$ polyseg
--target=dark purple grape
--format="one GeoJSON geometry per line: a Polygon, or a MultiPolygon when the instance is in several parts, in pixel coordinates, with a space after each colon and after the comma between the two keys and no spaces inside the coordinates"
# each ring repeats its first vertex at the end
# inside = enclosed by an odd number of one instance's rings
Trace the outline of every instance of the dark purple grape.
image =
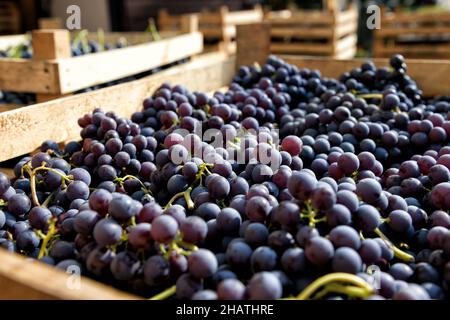
{"type": "Polygon", "coordinates": [[[250,280],[247,287],[248,298],[251,300],[272,300],[281,298],[282,292],[282,286],[279,280],[276,276],[271,273],[267,272],[259,272],[254,275],[250,280]]]}
{"type": "Polygon", "coordinates": [[[108,218],[100,220],[96,223],[93,232],[93,236],[95,240],[100,246],[105,246],[117,244],[120,239],[122,235],[122,229],[120,225],[112,219],[108,218]]]}
{"type": "Polygon", "coordinates": [[[216,272],[218,265],[217,260],[215,256],[211,251],[204,249],[198,249],[189,255],[188,260],[188,266],[190,274],[197,278],[207,278],[212,276],[216,272]]]}

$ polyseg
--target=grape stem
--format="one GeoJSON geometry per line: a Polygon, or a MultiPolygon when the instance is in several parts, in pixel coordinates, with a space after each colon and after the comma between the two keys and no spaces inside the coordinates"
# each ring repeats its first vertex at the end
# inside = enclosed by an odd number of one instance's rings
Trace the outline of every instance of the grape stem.
{"type": "Polygon", "coordinates": [[[36,189],[36,176],[34,170],[30,175],[30,185],[32,197],[33,204],[36,206],[40,206],[40,204],[37,196],[36,189]]]}
{"type": "Polygon", "coordinates": [[[0,207],[6,207],[8,204],[8,202],[2,199],[0,199],[0,207]]]}
{"type": "Polygon", "coordinates": [[[43,241],[38,255],[38,260],[42,259],[46,253],[48,245],[51,239],[55,236],[57,232],[56,225],[56,219],[50,219],[50,224],[48,232],[45,235],[41,232],[37,234],[41,237],[43,237],[43,241]]]}
{"type": "Polygon", "coordinates": [[[189,210],[193,210],[195,205],[191,197],[191,192],[196,185],[201,185],[202,183],[202,179],[204,175],[210,175],[211,173],[208,168],[213,166],[212,164],[204,163],[200,165],[199,166],[199,171],[196,175],[194,182],[191,185],[187,190],[180,192],[174,195],[169,201],[164,208],[165,209],[166,209],[172,206],[173,202],[174,202],[179,198],[183,196],[187,204],[189,210]]]}
{"type": "Polygon", "coordinates": [[[379,228],[377,228],[373,231],[383,240],[384,240],[387,245],[393,250],[394,254],[395,257],[403,261],[408,262],[414,262],[415,258],[411,255],[401,250],[394,245],[382,232],[379,228]]]}
{"type": "MultiPolygon", "coordinates": [[[[342,293],[353,296],[357,293],[359,297],[364,296],[364,297],[369,296],[375,292],[373,288],[366,282],[361,278],[355,275],[347,273],[341,273],[336,273],[328,274],[317,279],[309,285],[297,296],[292,299],[301,300],[307,300],[320,288],[336,282],[347,283],[359,288],[360,290],[356,291],[352,289],[345,287],[342,293]]],[[[328,290],[334,289],[329,287],[328,290]]]]}
{"type": "Polygon", "coordinates": [[[141,186],[143,191],[148,194],[152,195],[151,191],[147,189],[147,188],[141,180],[136,177],[132,175],[127,175],[121,178],[119,178],[119,177],[114,180],[114,182],[119,184],[120,187],[122,187],[124,182],[127,180],[131,179],[136,180],[140,183],[141,186]]]}
{"type": "Polygon", "coordinates": [[[307,200],[303,203],[305,204],[305,208],[299,216],[303,219],[307,219],[309,220],[309,224],[307,224],[311,227],[315,227],[316,224],[320,222],[326,222],[326,216],[321,217],[316,219],[317,214],[316,210],[313,209],[311,205],[311,200],[307,200]]]}
{"type": "Polygon", "coordinates": [[[383,95],[380,93],[372,93],[370,94],[361,94],[357,95],[358,98],[367,99],[379,99],[383,98],[383,95]]]}
{"type": "Polygon", "coordinates": [[[176,286],[174,284],[173,286],[158,294],[148,299],[149,300],[164,300],[175,294],[176,290],[176,286]]]}
{"type": "Polygon", "coordinates": [[[350,297],[354,298],[358,298],[362,299],[367,297],[369,292],[365,289],[360,287],[348,285],[344,285],[336,283],[332,283],[327,285],[323,288],[323,289],[314,295],[314,299],[320,299],[327,295],[327,294],[332,293],[344,294],[350,297]]]}

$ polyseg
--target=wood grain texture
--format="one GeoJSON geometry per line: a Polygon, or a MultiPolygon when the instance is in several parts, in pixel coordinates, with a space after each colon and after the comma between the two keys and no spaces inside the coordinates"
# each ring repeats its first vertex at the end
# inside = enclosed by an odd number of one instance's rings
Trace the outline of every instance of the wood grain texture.
{"type": "Polygon", "coordinates": [[[58,65],[60,77],[60,92],[54,93],[66,93],[73,92],[88,87],[136,74],[147,70],[183,59],[202,52],[203,48],[203,39],[200,33],[196,32],[194,33],[180,35],[173,38],[150,43],[142,44],[117,50],[103,52],[61,60],[58,61],[58,65]]]}
{"type": "Polygon", "coordinates": [[[242,65],[251,65],[256,62],[261,65],[264,64],[270,52],[270,23],[257,23],[255,24],[241,25],[237,26],[237,51],[236,55],[237,63],[237,68],[242,65]]]}
{"type": "Polygon", "coordinates": [[[19,299],[24,300],[39,299],[43,299],[47,300],[52,299],[78,300],[82,299],[91,300],[122,300],[139,299],[139,297],[125,293],[108,286],[99,283],[84,277],[80,278],[80,289],[69,289],[68,283],[70,283],[72,275],[61,270],[58,270],[43,263],[31,260],[17,254],[12,254],[0,248],[0,289],[0,299],[19,299]]]}
{"type": "Polygon", "coordinates": [[[22,59],[0,59],[0,90],[23,92],[50,93],[57,91],[59,86],[58,65],[53,61],[37,61],[22,59]]]}
{"type": "Polygon", "coordinates": [[[57,29],[43,29],[41,30],[34,30],[32,34],[33,60],[48,60],[69,58],[71,57],[71,53],[70,34],[68,30],[57,29]]]}
{"type": "Polygon", "coordinates": [[[140,80],[106,88],[96,91],[77,95],[6,112],[0,114],[0,138],[2,142],[0,149],[0,162],[5,160],[28,153],[39,147],[42,141],[49,139],[60,142],[79,138],[80,129],[77,124],[77,118],[97,107],[116,112],[121,116],[129,117],[134,112],[142,109],[142,101],[149,96],[165,81],[184,85],[193,90],[211,91],[230,83],[234,74],[235,58],[228,58],[224,55],[213,55],[196,59],[191,62],[181,66],[172,68],[162,72],[140,80]]]}

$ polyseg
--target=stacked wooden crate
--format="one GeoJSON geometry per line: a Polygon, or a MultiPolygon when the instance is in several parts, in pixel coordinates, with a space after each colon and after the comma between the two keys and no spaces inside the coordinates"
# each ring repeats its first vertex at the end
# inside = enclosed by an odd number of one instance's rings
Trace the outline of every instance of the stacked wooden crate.
{"type": "MultiPolygon", "coordinates": [[[[195,31],[179,34],[170,33],[161,35],[162,40],[150,42],[148,37],[143,33],[111,33],[104,36],[106,42],[115,42],[120,38],[126,38],[129,45],[124,48],[89,54],[75,57],[71,56],[70,32],[66,30],[56,30],[45,29],[33,31],[32,36],[33,59],[22,59],[0,58],[0,90],[18,92],[36,93],[38,102],[46,101],[75,92],[79,90],[138,74],[149,70],[189,58],[203,51],[203,39],[201,34],[195,31]]],[[[26,36],[18,36],[0,37],[0,48],[5,48],[16,45],[22,41],[26,41],[26,36]]],[[[95,32],[90,38],[96,39],[95,32]]]]}
{"type": "Polygon", "coordinates": [[[374,57],[387,57],[393,54],[399,53],[408,58],[421,58],[446,59],[450,58],[450,11],[446,10],[442,11],[428,12],[424,11],[412,12],[388,12],[382,9],[381,22],[381,28],[375,31],[374,57]]]}
{"type": "Polygon", "coordinates": [[[297,10],[293,11],[287,10],[267,13],[266,19],[271,25],[271,52],[277,54],[292,54],[326,56],[337,58],[353,58],[356,52],[358,13],[357,9],[355,5],[350,5],[347,9],[341,10],[337,9],[336,6],[329,6],[320,11],[316,10],[297,10]]]}
{"type": "MultiPolygon", "coordinates": [[[[263,20],[263,12],[260,6],[256,6],[253,10],[229,11],[226,6],[222,6],[218,11],[205,11],[195,14],[198,18],[199,30],[204,36],[205,43],[211,50],[222,49],[231,52],[235,52],[236,25],[259,22],[263,20]]],[[[185,22],[186,15],[171,15],[164,9],[159,11],[158,18],[158,25],[161,31],[177,30],[181,28],[185,22]]]]}

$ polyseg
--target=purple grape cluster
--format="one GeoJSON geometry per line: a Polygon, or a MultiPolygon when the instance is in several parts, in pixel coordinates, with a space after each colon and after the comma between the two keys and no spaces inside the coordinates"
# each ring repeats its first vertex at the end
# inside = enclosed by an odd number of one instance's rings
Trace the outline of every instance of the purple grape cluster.
{"type": "Polygon", "coordinates": [[[79,119],[81,142],[69,142],[62,150],[52,141],[43,142],[40,152],[20,160],[14,168],[15,177],[11,180],[0,173],[0,245],[7,250],[24,254],[64,270],[75,267],[85,275],[144,297],[207,300],[278,299],[283,298],[312,299],[448,299],[450,283],[450,144],[450,104],[443,98],[425,99],[417,84],[407,74],[407,66],[402,56],[396,55],[390,59],[391,68],[377,68],[370,61],[336,79],[324,78],[318,70],[300,69],[271,55],[264,66],[241,67],[226,92],[216,92],[212,97],[200,92],[191,92],[182,86],[165,83],[143,102],[143,109],[128,119],[97,109],[79,119]]]}

